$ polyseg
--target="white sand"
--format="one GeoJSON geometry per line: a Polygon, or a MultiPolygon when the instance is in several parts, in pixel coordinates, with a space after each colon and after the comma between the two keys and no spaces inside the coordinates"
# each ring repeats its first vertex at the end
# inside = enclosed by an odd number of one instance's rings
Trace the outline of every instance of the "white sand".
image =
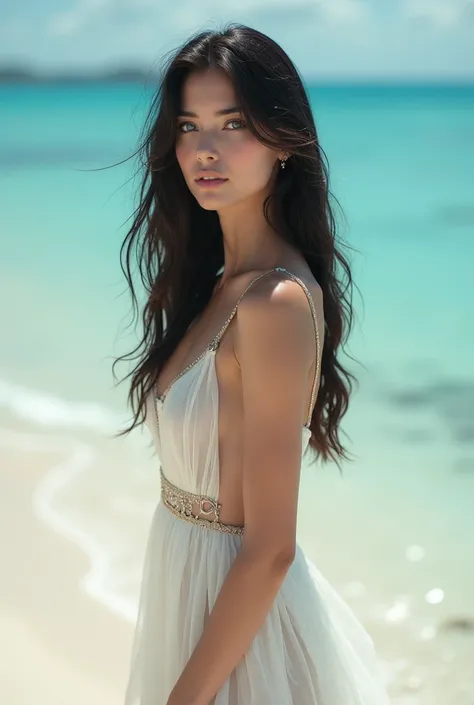
{"type": "Polygon", "coordinates": [[[129,625],[92,600],[78,588],[79,580],[89,568],[88,559],[77,547],[61,536],[51,531],[34,516],[31,499],[35,486],[58,458],[44,453],[36,454],[2,450],[0,454],[0,491],[2,503],[0,518],[2,565],[0,588],[0,702],[9,705],[119,705],[123,700],[132,641],[132,629],[129,625]]]}
{"type": "MultiPolygon", "coordinates": [[[[1,553],[0,602],[0,705],[123,705],[133,634],[132,626],[92,599],[79,588],[80,581],[90,571],[89,559],[76,545],[37,519],[33,511],[32,496],[39,482],[65,456],[43,451],[37,453],[0,448],[0,549],[1,553]]],[[[371,599],[386,610],[396,604],[397,595],[408,596],[413,603],[413,614],[404,622],[390,624],[380,619],[369,622],[380,654],[401,667],[391,691],[393,705],[474,705],[474,683],[472,678],[473,642],[471,633],[452,632],[427,641],[414,638],[421,628],[439,624],[451,615],[471,614],[472,597],[470,563],[460,559],[458,545],[454,540],[444,545],[426,522],[412,535],[405,524],[382,523],[380,546],[365,526],[363,519],[364,505],[343,512],[336,495],[325,491],[318,512],[319,520],[326,528],[326,535],[319,538],[313,557],[328,576],[334,575],[342,586],[348,574],[368,585],[382,584],[377,573],[381,564],[393,585],[371,599]],[[403,561],[394,562],[399,550],[413,542],[414,537],[427,547],[430,560],[418,567],[403,561]],[[428,589],[442,586],[449,599],[438,605],[427,605],[422,597],[428,589]],[[349,530],[354,548],[353,557],[344,551],[336,561],[332,554],[339,547],[344,548],[349,530]],[[364,537],[373,538],[366,559],[356,546],[365,546],[364,537]],[[332,500],[325,514],[324,506],[330,494],[332,500]],[[350,525],[340,520],[350,515],[350,525]]],[[[112,461],[108,477],[103,465],[104,483],[118,481],[112,461]]],[[[371,522],[376,521],[375,507],[369,505],[371,522]]],[[[312,499],[307,509],[313,516],[314,504],[312,499]]]]}

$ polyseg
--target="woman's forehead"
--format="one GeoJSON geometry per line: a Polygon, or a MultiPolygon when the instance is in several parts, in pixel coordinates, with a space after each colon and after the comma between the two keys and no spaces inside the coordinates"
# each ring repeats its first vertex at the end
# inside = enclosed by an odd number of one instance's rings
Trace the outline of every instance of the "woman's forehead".
{"type": "Polygon", "coordinates": [[[186,79],[183,86],[181,96],[181,110],[188,112],[199,113],[199,111],[204,111],[208,114],[220,113],[222,115],[230,112],[230,108],[236,108],[238,110],[234,86],[226,74],[222,71],[215,69],[211,69],[204,72],[193,72],[186,79]]]}

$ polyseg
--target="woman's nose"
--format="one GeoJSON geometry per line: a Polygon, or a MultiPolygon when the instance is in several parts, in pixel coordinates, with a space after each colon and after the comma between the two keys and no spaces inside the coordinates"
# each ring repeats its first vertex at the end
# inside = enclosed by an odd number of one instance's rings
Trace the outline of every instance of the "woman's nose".
{"type": "Polygon", "coordinates": [[[197,160],[202,163],[213,162],[217,161],[218,157],[216,155],[206,152],[199,151],[197,155],[197,160]]]}
{"type": "Polygon", "coordinates": [[[218,153],[216,149],[207,139],[204,143],[204,141],[198,146],[197,151],[197,159],[200,161],[213,161],[218,159],[218,153]]]}

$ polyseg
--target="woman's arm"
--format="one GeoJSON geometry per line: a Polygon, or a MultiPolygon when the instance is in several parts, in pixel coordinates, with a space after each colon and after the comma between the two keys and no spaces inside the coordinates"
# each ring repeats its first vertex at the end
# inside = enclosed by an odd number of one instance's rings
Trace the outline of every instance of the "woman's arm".
{"type": "Polygon", "coordinates": [[[257,632],[263,624],[294,557],[296,542],[297,509],[301,459],[302,427],[307,417],[308,375],[315,353],[313,320],[305,293],[298,284],[290,280],[276,282],[257,282],[239,304],[235,333],[235,354],[241,369],[244,420],[243,439],[243,489],[245,528],[242,548],[232,565],[221,588],[200,639],[171,694],[167,705],[208,705],[250,646],[257,632]]]}

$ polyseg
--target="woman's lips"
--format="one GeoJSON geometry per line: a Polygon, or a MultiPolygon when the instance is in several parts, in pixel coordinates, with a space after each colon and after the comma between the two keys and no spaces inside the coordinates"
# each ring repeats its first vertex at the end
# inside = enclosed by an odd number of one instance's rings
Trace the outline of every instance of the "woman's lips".
{"type": "Polygon", "coordinates": [[[219,178],[203,179],[201,178],[196,180],[196,183],[199,187],[207,189],[208,188],[216,188],[225,183],[228,180],[223,178],[219,178]]]}

